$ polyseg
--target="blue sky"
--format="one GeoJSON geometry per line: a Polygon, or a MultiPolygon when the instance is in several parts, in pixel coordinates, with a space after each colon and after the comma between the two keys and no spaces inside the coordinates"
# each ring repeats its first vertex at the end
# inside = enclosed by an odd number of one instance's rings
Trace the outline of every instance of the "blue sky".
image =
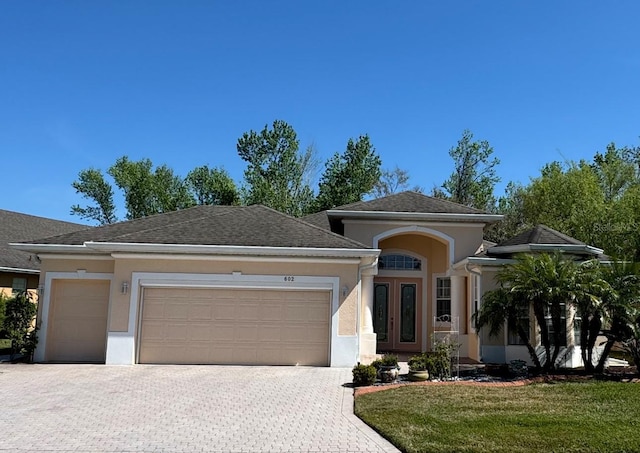
{"type": "Polygon", "coordinates": [[[165,163],[182,175],[198,165],[224,166],[239,183],[245,166],[237,155],[235,143],[245,130],[259,130],[277,118],[289,122],[297,131],[302,149],[313,142],[323,161],[337,151],[343,152],[348,139],[368,132],[386,167],[398,166],[410,171],[411,182],[429,190],[453,171],[448,152],[466,128],[491,143],[501,163],[497,171],[502,178],[498,194],[509,180],[526,183],[549,161],[589,159],[613,140],[618,145],[640,145],[640,1],[563,1],[313,1],[9,1],[0,2],[0,153],[3,163],[0,208],[64,220],[81,221],[69,213],[71,204],[84,202],[70,186],[81,169],[92,167],[105,170],[120,156],[151,159],[157,165],[165,163]]]}

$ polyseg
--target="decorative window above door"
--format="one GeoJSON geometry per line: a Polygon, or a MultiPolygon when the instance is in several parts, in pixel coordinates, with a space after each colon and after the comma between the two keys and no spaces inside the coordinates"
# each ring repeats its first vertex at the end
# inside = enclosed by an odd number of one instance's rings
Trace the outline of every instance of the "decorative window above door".
{"type": "Polygon", "coordinates": [[[420,259],[408,255],[398,254],[390,254],[386,255],[380,256],[378,263],[378,268],[382,270],[411,270],[420,271],[422,268],[422,263],[420,259]]]}

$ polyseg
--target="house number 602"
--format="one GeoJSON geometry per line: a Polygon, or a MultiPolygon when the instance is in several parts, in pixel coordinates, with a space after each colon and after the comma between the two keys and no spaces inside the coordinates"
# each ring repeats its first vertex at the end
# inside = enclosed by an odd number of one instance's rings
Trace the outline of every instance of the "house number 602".
{"type": "Polygon", "coordinates": [[[285,276],[284,279],[285,282],[293,282],[295,280],[294,276],[285,276]]]}

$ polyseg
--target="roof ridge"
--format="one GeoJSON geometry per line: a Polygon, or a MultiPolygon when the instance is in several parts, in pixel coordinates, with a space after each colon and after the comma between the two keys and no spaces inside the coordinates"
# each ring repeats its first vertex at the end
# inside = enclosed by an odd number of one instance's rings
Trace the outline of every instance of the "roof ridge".
{"type": "Polygon", "coordinates": [[[311,227],[322,232],[331,236],[339,238],[345,241],[362,247],[371,248],[365,244],[359,242],[341,235],[325,229],[315,225],[296,217],[283,213],[272,208],[261,204],[251,205],[254,206],[258,206],[274,212],[280,215],[284,216],[304,225],[311,227]]]}

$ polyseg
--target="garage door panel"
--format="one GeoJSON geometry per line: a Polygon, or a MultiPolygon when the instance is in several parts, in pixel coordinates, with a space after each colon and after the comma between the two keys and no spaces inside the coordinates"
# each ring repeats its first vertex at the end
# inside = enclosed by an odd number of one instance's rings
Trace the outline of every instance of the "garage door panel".
{"type": "Polygon", "coordinates": [[[188,319],[193,320],[209,320],[213,319],[213,308],[211,303],[206,303],[202,301],[198,301],[197,303],[193,303],[188,305],[188,319]]]}
{"type": "Polygon", "coordinates": [[[226,301],[223,303],[219,303],[215,305],[214,316],[216,320],[234,320],[236,317],[235,308],[236,308],[234,304],[226,301]]]}
{"type": "Polygon", "coordinates": [[[187,323],[168,322],[164,324],[164,338],[169,342],[177,341],[184,342],[188,339],[190,325],[187,323]]]}
{"type": "Polygon", "coordinates": [[[282,331],[283,329],[279,326],[270,326],[261,326],[257,329],[258,331],[258,341],[263,342],[280,342],[283,340],[282,335],[282,331]]]}
{"type": "Polygon", "coordinates": [[[53,280],[52,287],[45,359],[49,361],[85,362],[104,362],[106,353],[106,338],[110,284],[110,280],[53,280]]]}
{"type": "Polygon", "coordinates": [[[191,328],[189,331],[189,341],[203,341],[208,342],[212,340],[212,330],[209,324],[198,323],[196,324],[191,324],[191,328]]]}
{"type": "Polygon", "coordinates": [[[145,289],[142,313],[142,321],[138,362],[144,363],[217,363],[221,364],[328,365],[330,305],[330,296],[329,292],[309,291],[254,290],[224,289],[190,289],[191,300],[176,302],[164,297],[164,289],[145,289]],[[153,300],[151,311],[147,311],[148,295],[153,300]],[[162,323],[155,319],[161,313],[165,316],[162,323]],[[186,316],[176,313],[177,307],[181,307],[186,316]],[[172,319],[165,315],[171,305],[172,319]],[[164,303],[165,308],[161,311],[158,306],[164,303]],[[166,348],[159,347],[159,343],[164,344],[166,348]]]}
{"type": "Polygon", "coordinates": [[[252,302],[244,301],[240,301],[235,312],[236,316],[236,319],[246,321],[255,321],[260,319],[259,304],[255,302],[251,301],[252,302]]]}
{"type": "Polygon", "coordinates": [[[235,340],[239,342],[250,342],[255,343],[258,339],[258,329],[255,324],[242,323],[236,325],[235,334],[235,340]]]}
{"type": "Polygon", "coordinates": [[[188,309],[189,305],[185,303],[171,302],[165,304],[164,313],[164,318],[168,320],[188,320],[188,309]]]}

